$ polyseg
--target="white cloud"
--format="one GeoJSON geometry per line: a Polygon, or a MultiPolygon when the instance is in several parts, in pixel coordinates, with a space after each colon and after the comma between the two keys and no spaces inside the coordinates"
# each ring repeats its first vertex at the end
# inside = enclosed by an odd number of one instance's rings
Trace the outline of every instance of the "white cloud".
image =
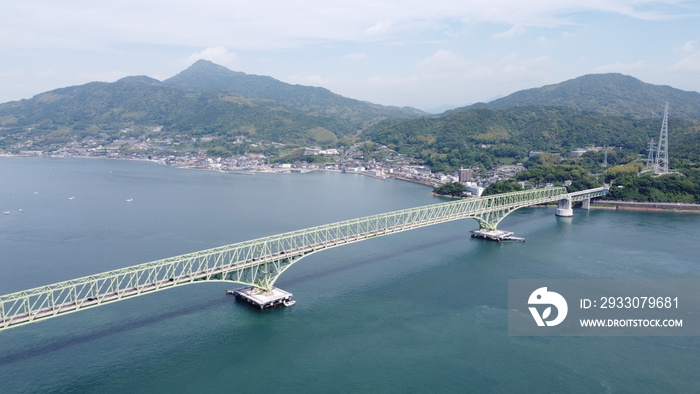
{"type": "Polygon", "coordinates": [[[517,36],[525,33],[528,30],[524,27],[517,24],[513,26],[508,30],[504,32],[498,33],[493,35],[494,38],[507,38],[517,36]]]}
{"type": "Polygon", "coordinates": [[[456,98],[463,84],[469,85],[469,94],[494,97],[494,90],[507,94],[515,88],[543,82],[554,83],[562,76],[572,77],[593,71],[591,64],[602,65],[597,70],[622,72],[649,65],[647,70],[669,70],[669,64],[660,64],[664,59],[687,78],[687,72],[697,68],[697,24],[700,7],[695,0],[479,0],[375,0],[366,3],[353,0],[279,0],[274,3],[244,0],[202,0],[195,2],[156,0],[86,1],[80,0],[7,1],[0,14],[0,60],[3,74],[17,72],[26,76],[20,81],[3,76],[0,86],[24,86],[27,92],[3,90],[1,101],[30,96],[50,87],[89,82],[90,75],[107,81],[126,75],[172,76],[197,59],[206,59],[233,69],[282,78],[287,74],[292,82],[346,89],[354,97],[370,100],[374,93],[359,90],[400,81],[395,92],[381,92],[381,104],[403,104],[429,96],[436,103],[465,101],[443,98],[441,92],[452,92],[456,98]],[[659,43],[671,36],[686,43],[676,49],[674,61],[662,55],[659,43]],[[27,76],[50,67],[56,74],[44,76],[41,85],[27,76]],[[679,16],[672,29],[653,22],[679,16]],[[635,55],[638,40],[648,32],[651,36],[635,55]],[[601,37],[612,37],[611,42],[602,42],[601,37]],[[649,33],[658,27],[660,34],[649,33]],[[629,33],[629,45],[623,43],[629,33]]]}
{"type": "Polygon", "coordinates": [[[430,57],[421,61],[417,65],[418,74],[423,78],[436,79],[448,79],[462,76],[468,74],[470,69],[473,67],[472,63],[463,57],[447,50],[439,50],[430,57]]]}
{"type": "Polygon", "coordinates": [[[512,53],[504,57],[486,57],[474,60],[470,60],[462,56],[446,50],[439,50],[433,56],[420,62],[417,66],[420,78],[452,80],[475,80],[487,77],[494,78],[507,78],[525,76],[529,77],[546,75],[552,60],[547,56],[539,56],[531,58],[522,58],[516,53],[512,53]]]}
{"type": "MultiPolygon", "coordinates": [[[[679,47],[674,49],[673,53],[679,56],[680,60],[677,61],[669,68],[673,71],[678,71],[683,73],[692,72],[700,72],[700,42],[696,40],[689,40],[679,47]]],[[[700,77],[695,78],[700,80],[700,77]]]]}
{"type": "Polygon", "coordinates": [[[546,56],[523,58],[515,52],[503,57],[492,56],[473,58],[444,49],[437,51],[431,56],[422,60],[416,64],[414,74],[402,77],[387,75],[374,76],[366,81],[365,91],[372,91],[372,99],[378,102],[391,102],[387,97],[389,93],[395,97],[407,97],[412,99],[412,103],[393,103],[399,105],[412,105],[421,108],[432,108],[445,103],[464,105],[480,101],[490,100],[496,96],[508,94],[523,88],[533,87],[533,81],[545,79],[547,83],[557,82],[547,78],[551,73],[551,59],[546,56]]]}
{"type": "Polygon", "coordinates": [[[681,52],[686,54],[695,52],[698,45],[698,41],[691,40],[684,43],[684,44],[681,48],[681,52]]]}
{"type": "Polygon", "coordinates": [[[565,1],[537,0],[446,0],[435,2],[420,0],[379,0],[368,3],[345,0],[292,0],[274,3],[239,0],[201,0],[197,2],[176,2],[161,0],[125,0],[118,2],[98,2],[37,0],[30,2],[11,2],[4,5],[0,34],[13,39],[1,41],[0,47],[32,46],[37,47],[47,46],[79,48],[103,46],[121,42],[169,45],[205,46],[217,43],[233,50],[257,48],[292,48],[307,43],[329,40],[342,40],[358,42],[400,32],[432,29],[436,26],[451,25],[458,21],[466,25],[476,22],[496,23],[510,26],[498,36],[510,36],[521,33],[527,28],[571,24],[577,13],[588,12],[613,13],[636,19],[653,20],[668,17],[663,11],[669,3],[674,5],[679,0],[569,0],[565,1]]]}
{"type": "Polygon", "coordinates": [[[498,63],[500,70],[499,74],[505,77],[511,78],[516,77],[526,77],[528,78],[541,77],[547,74],[551,64],[551,60],[549,56],[540,56],[522,59],[517,53],[513,53],[508,56],[501,59],[498,63]]]}
{"type": "Polygon", "coordinates": [[[378,22],[366,30],[367,35],[371,36],[375,36],[384,34],[388,32],[391,28],[392,26],[392,21],[390,20],[384,20],[378,22]]]}
{"type": "Polygon", "coordinates": [[[368,55],[365,53],[350,53],[343,55],[343,59],[359,61],[357,60],[364,60],[368,58],[368,55]]]}
{"type": "MultiPolygon", "coordinates": [[[[674,64],[671,68],[673,70],[691,72],[700,73],[700,51],[689,54],[678,62],[674,64]]],[[[700,76],[697,77],[700,78],[700,76]]]]}

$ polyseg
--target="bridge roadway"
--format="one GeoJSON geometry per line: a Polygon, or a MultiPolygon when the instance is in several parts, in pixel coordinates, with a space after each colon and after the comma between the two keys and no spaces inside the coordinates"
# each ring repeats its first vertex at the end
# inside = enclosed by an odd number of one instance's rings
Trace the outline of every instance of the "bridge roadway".
{"type": "Polygon", "coordinates": [[[0,330],[44,320],[49,318],[195,282],[215,280],[234,282],[269,290],[284,271],[301,258],[322,250],[376,237],[460,219],[471,218],[476,219],[482,229],[493,230],[506,215],[519,208],[558,201],[581,201],[603,196],[608,189],[598,188],[569,194],[564,187],[553,187],[459,200],[391,212],[294,231],[186,254],[66,281],[0,296],[0,330]]]}

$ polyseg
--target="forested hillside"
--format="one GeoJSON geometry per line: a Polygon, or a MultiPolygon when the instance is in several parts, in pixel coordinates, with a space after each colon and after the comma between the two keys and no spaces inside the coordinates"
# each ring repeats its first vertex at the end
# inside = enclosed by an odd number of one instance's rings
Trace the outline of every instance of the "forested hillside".
{"type": "MultiPolygon", "coordinates": [[[[661,117],[642,119],[638,118],[606,115],[567,107],[538,107],[534,106],[500,110],[473,108],[445,115],[408,121],[385,121],[365,131],[364,136],[372,141],[386,145],[408,155],[422,159],[436,171],[453,171],[461,167],[473,167],[490,168],[498,164],[524,160],[530,151],[542,151],[556,153],[565,153],[571,150],[588,146],[607,146],[624,149],[641,154],[645,152],[651,138],[657,139],[661,126],[661,117]]],[[[700,122],[692,119],[671,118],[669,122],[669,148],[673,158],[697,161],[700,156],[700,122]]]]}
{"type": "Polygon", "coordinates": [[[36,148],[102,135],[109,137],[122,130],[130,130],[136,138],[142,130],[163,130],[156,138],[169,138],[176,135],[198,138],[207,137],[219,139],[224,146],[243,136],[255,141],[274,142],[295,145],[310,145],[333,146],[343,137],[353,136],[366,127],[388,118],[415,118],[423,113],[417,110],[387,107],[342,97],[322,88],[286,84],[269,77],[255,76],[235,72],[206,61],[199,61],[180,74],[163,82],[145,76],[127,77],[113,83],[95,82],[83,85],[63,88],[40,94],[30,99],[0,104],[0,147],[30,139],[36,148]]]}
{"type": "Polygon", "coordinates": [[[214,91],[221,91],[244,97],[257,105],[273,108],[283,108],[290,112],[331,119],[337,122],[343,122],[348,129],[359,130],[386,118],[411,118],[425,115],[425,113],[413,108],[401,108],[378,105],[341,96],[321,87],[317,87],[288,84],[267,76],[253,75],[232,71],[224,67],[205,60],[199,60],[187,69],[175,76],[163,81],[165,85],[184,90],[199,92],[214,91]]]}
{"type": "MultiPolygon", "coordinates": [[[[672,117],[700,120],[700,93],[685,91],[671,87],[649,84],[627,75],[613,74],[592,74],[555,84],[519,91],[502,98],[486,103],[475,104],[468,108],[508,109],[527,106],[569,107],[583,111],[589,111],[609,115],[642,118],[652,118],[662,115],[665,101],[669,103],[672,117]]],[[[467,108],[453,110],[454,113],[467,108]]]]}

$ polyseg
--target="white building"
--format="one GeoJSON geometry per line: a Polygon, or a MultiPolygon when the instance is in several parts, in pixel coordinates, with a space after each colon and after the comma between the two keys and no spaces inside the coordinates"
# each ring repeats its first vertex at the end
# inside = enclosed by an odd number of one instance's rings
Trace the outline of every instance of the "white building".
{"type": "Polygon", "coordinates": [[[480,197],[484,191],[484,187],[478,186],[478,184],[474,182],[464,182],[466,189],[467,193],[471,195],[476,197],[480,197]]]}

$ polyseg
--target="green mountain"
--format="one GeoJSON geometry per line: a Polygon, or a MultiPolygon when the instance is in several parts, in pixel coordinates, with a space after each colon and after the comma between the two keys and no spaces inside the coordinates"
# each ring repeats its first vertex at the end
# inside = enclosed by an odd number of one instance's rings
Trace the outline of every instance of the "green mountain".
{"type": "Polygon", "coordinates": [[[166,85],[190,91],[200,92],[217,90],[235,94],[249,99],[258,105],[284,109],[291,112],[320,117],[326,117],[346,122],[349,127],[360,130],[385,118],[406,118],[426,115],[422,111],[412,108],[387,107],[344,97],[323,88],[288,84],[267,76],[250,75],[240,72],[235,72],[206,60],[199,60],[190,67],[177,75],[164,81],[166,85]]]}
{"type": "Polygon", "coordinates": [[[40,94],[30,99],[0,104],[0,146],[28,139],[33,141],[36,147],[79,140],[100,135],[115,139],[115,134],[126,130],[138,137],[139,130],[160,130],[159,138],[176,135],[195,138],[200,137],[214,138],[229,143],[242,135],[254,140],[304,145],[308,144],[331,145],[341,138],[354,135],[369,126],[388,118],[413,118],[423,114],[418,110],[387,107],[342,97],[322,88],[286,84],[269,77],[249,75],[232,71],[207,61],[198,61],[185,71],[163,82],[144,76],[127,77],[112,83],[96,82],[58,89],[40,94]]]}
{"type": "Polygon", "coordinates": [[[666,86],[648,84],[630,76],[612,73],[610,74],[590,74],[556,84],[519,91],[505,97],[486,103],[480,103],[464,108],[451,111],[456,112],[469,108],[508,109],[526,106],[570,107],[584,111],[590,111],[608,115],[630,116],[640,118],[648,118],[658,116],[663,110],[665,102],[669,102],[672,117],[700,120],[700,93],[685,91],[666,86]]]}
{"type": "Polygon", "coordinates": [[[664,105],[667,100],[670,104],[669,137],[669,154],[672,160],[684,159],[694,163],[700,162],[700,115],[696,112],[700,107],[700,94],[646,84],[635,79],[617,74],[604,74],[586,76],[554,85],[519,92],[487,104],[479,104],[447,112],[441,115],[411,120],[386,120],[364,131],[365,138],[388,146],[408,155],[422,159],[435,171],[453,171],[462,166],[490,168],[502,163],[524,161],[532,150],[567,154],[570,150],[590,146],[607,146],[621,148],[633,153],[645,154],[650,138],[658,139],[664,105]]]}

